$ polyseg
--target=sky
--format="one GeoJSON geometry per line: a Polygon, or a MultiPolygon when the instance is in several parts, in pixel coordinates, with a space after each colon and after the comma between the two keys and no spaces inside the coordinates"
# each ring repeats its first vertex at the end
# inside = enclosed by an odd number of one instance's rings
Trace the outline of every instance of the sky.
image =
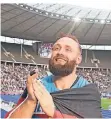
{"type": "MultiPolygon", "coordinates": [[[[39,3],[62,3],[74,5],[85,7],[89,8],[93,8],[107,10],[111,10],[111,0],[28,0],[25,2],[30,3],[36,3],[34,4],[39,3]]],[[[1,3],[15,3],[15,0],[1,0],[0,4],[1,3]]],[[[16,3],[23,3],[23,0],[16,0],[16,3]]]]}

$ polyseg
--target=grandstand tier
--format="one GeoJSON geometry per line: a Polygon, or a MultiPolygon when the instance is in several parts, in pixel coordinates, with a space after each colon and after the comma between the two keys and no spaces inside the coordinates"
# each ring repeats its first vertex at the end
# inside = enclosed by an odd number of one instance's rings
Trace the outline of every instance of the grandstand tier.
{"type": "MultiPolygon", "coordinates": [[[[22,56],[21,53],[21,46],[20,44],[8,43],[2,42],[1,44],[3,48],[1,48],[1,60],[4,61],[13,61],[13,59],[9,57],[7,57],[4,53],[6,52],[2,49],[4,48],[7,52],[11,52],[11,55],[12,53],[16,62],[29,63],[34,64],[34,62],[37,64],[48,64],[48,62],[49,58],[42,58],[39,56],[37,54],[33,49],[32,46],[24,45],[22,45],[22,56]],[[26,54],[31,54],[34,58],[32,62],[32,60],[25,57],[26,54]]],[[[111,60],[111,52],[110,50],[106,51],[102,50],[88,50],[83,49],[82,54],[82,64],[81,62],[80,67],[96,67],[95,62],[94,64],[92,61],[92,59],[98,59],[99,61],[98,65],[97,67],[100,68],[111,68],[111,63],[107,62],[110,60],[111,60]]],[[[51,51],[51,48],[50,49],[51,51]]]]}

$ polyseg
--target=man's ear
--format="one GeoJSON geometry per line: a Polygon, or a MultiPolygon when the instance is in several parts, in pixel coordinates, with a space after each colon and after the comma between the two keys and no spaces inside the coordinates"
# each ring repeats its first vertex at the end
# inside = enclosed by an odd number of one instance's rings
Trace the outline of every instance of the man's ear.
{"type": "Polygon", "coordinates": [[[76,64],[79,65],[82,61],[82,55],[79,55],[77,59],[76,64]]]}

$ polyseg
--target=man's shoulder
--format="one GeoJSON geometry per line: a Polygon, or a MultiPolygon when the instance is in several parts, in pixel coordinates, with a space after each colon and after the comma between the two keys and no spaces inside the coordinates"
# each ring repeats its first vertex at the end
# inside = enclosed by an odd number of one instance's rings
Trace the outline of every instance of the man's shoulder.
{"type": "Polygon", "coordinates": [[[79,80],[82,82],[85,82],[89,84],[88,80],[82,76],[79,76],[79,80]]]}
{"type": "Polygon", "coordinates": [[[42,84],[47,88],[48,88],[52,85],[53,81],[53,75],[49,75],[51,76],[47,76],[42,79],[41,80],[42,84]]]}
{"type": "Polygon", "coordinates": [[[52,83],[53,79],[52,81],[53,77],[53,75],[49,75],[51,76],[47,76],[41,79],[42,82],[52,83]]]}
{"type": "Polygon", "coordinates": [[[49,92],[51,92],[52,89],[54,85],[53,82],[53,75],[48,76],[44,77],[41,81],[42,83],[49,92]]]}
{"type": "Polygon", "coordinates": [[[78,80],[76,84],[75,83],[76,88],[84,87],[84,86],[89,84],[89,82],[87,81],[88,80],[81,76],[78,76],[78,80]]]}

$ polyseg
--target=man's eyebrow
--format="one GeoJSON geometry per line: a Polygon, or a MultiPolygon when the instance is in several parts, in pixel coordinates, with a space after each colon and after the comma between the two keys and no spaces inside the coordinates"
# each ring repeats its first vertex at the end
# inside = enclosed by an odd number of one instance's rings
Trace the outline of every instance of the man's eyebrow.
{"type": "Polygon", "coordinates": [[[53,47],[58,46],[60,47],[60,44],[54,44],[53,47]]]}
{"type": "Polygon", "coordinates": [[[67,45],[64,46],[67,47],[71,48],[71,46],[67,45]]]}
{"type": "MultiPolygon", "coordinates": [[[[57,46],[61,47],[61,45],[59,44],[54,44],[53,47],[57,46]]],[[[67,45],[64,46],[70,48],[72,47],[68,45],[67,45]]]]}

